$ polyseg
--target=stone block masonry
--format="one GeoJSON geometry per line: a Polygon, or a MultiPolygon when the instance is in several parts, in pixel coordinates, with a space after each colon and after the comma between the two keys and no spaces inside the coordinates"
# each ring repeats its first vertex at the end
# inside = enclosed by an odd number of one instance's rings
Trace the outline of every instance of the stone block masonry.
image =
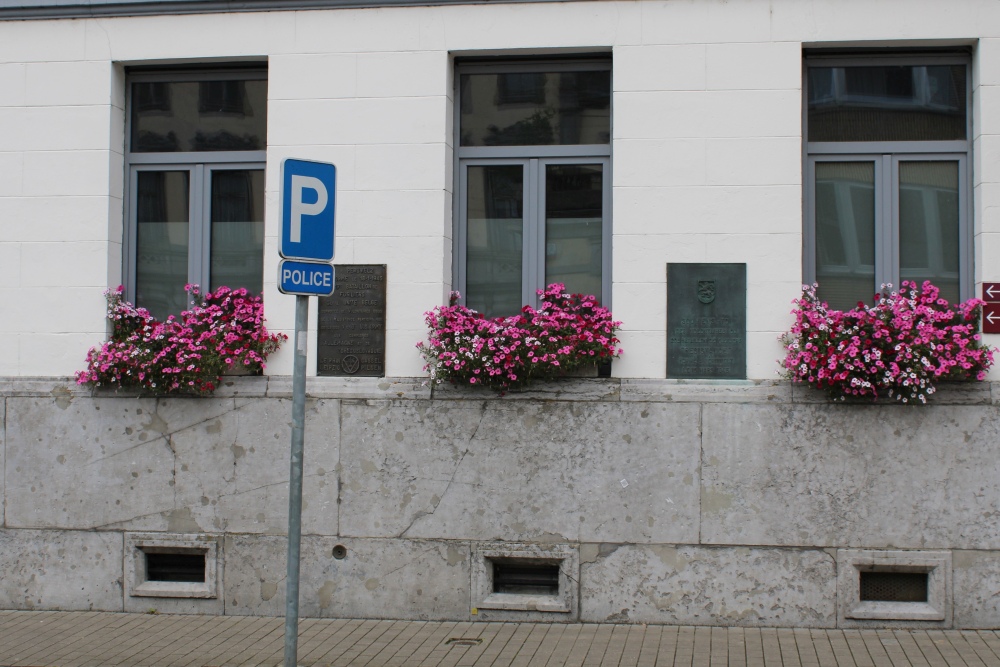
{"type": "MultiPolygon", "coordinates": [[[[424,387],[415,379],[309,378],[307,407],[301,612],[306,616],[430,620],[533,620],[751,626],[977,628],[997,625],[1000,536],[993,520],[1000,509],[992,448],[1000,439],[1000,384],[944,388],[928,406],[825,405],[822,396],[782,382],[715,382],[585,379],[560,382],[499,399],[486,392],[424,387]],[[912,621],[905,612],[883,619],[860,618],[840,567],[930,574],[938,619],[912,621]],[[558,586],[572,588],[568,605],[537,606],[501,591],[501,603],[478,607],[492,583],[493,561],[559,566],[558,586]]],[[[283,614],[290,407],[286,378],[234,378],[213,398],[156,398],[82,390],[67,380],[0,379],[0,500],[2,504],[0,608],[127,611],[275,616],[283,614]],[[211,544],[212,590],[190,597],[144,595],[135,559],[173,544],[198,554],[200,544],[211,544]]]]}

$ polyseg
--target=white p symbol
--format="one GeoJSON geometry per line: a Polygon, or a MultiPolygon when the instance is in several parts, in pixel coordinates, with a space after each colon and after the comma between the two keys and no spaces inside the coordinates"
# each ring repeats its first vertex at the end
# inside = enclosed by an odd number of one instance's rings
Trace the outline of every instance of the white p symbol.
{"type": "Polygon", "coordinates": [[[320,179],[309,176],[292,174],[291,179],[292,198],[291,203],[290,242],[295,243],[301,242],[301,219],[303,215],[312,216],[320,214],[326,207],[328,200],[328,194],[326,188],[320,179]],[[317,195],[316,202],[308,204],[303,201],[303,193],[305,189],[313,190],[317,195]]]}

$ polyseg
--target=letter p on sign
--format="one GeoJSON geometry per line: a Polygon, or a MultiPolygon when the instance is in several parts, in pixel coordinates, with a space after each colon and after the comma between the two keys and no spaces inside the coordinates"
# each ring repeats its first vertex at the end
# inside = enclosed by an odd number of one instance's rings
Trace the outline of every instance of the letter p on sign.
{"type": "Polygon", "coordinates": [[[282,211],[279,253],[284,258],[323,262],[330,262],[334,256],[334,239],[336,168],[331,164],[292,159],[286,159],[282,165],[281,204],[282,211]]]}
{"type": "Polygon", "coordinates": [[[301,243],[301,230],[302,224],[301,220],[303,215],[314,217],[320,215],[327,206],[328,198],[327,190],[322,181],[315,177],[292,174],[291,179],[292,188],[290,242],[295,243],[301,243]],[[315,193],[315,202],[310,204],[305,203],[304,192],[307,188],[315,193]]]}

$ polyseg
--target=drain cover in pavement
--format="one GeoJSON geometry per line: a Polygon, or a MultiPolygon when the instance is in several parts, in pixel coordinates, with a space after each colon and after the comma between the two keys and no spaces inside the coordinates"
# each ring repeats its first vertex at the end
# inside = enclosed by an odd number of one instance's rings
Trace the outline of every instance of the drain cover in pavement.
{"type": "Polygon", "coordinates": [[[475,646],[481,644],[483,640],[480,638],[449,638],[445,643],[452,646],[475,646]]]}

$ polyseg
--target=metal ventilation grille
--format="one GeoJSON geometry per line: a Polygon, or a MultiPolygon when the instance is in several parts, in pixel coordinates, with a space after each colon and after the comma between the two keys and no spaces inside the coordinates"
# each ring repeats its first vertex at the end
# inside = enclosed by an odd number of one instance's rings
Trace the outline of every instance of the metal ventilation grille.
{"type": "Polygon", "coordinates": [[[493,561],[493,593],[500,593],[531,595],[559,595],[559,566],[555,564],[544,564],[499,562],[493,561]]]}
{"type": "Polygon", "coordinates": [[[910,602],[928,602],[928,573],[896,572],[860,572],[860,601],[910,602]]]}

